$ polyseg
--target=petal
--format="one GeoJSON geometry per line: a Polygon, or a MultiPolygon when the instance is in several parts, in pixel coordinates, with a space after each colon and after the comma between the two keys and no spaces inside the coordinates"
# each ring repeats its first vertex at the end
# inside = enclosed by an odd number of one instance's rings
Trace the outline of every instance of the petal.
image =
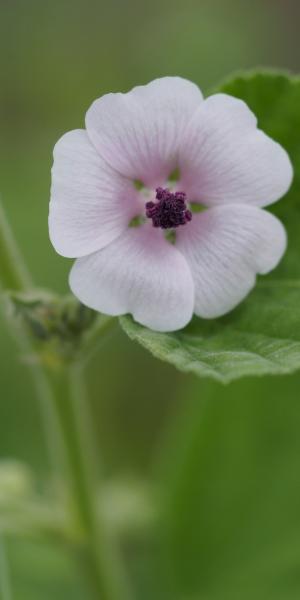
{"type": "Polygon", "coordinates": [[[193,215],[193,219],[189,225],[181,228],[177,235],[176,246],[184,255],[190,267],[195,283],[195,313],[199,316],[206,318],[214,318],[223,315],[238,305],[254,286],[256,273],[263,274],[267,273],[276,267],[286,249],[286,236],[284,227],[276,217],[260,208],[242,205],[212,207],[204,212],[193,215]]]}
{"type": "Polygon", "coordinates": [[[81,258],[76,261],[70,273],[70,288],[83,304],[102,312],[113,316],[131,313],[136,321],[157,331],[172,331],[184,327],[192,317],[194,301],[194,285],[189,268],[184,258],[175,247],[166,241],[161,232],[148,225],[132,228],[107,247],[87,257],[81,258]]]}
{"type": "Polygon", "coordinates": [[[208,206],[226,203],[248,203],[258,206],[265,206],[274,202],[286,193],[292,181],[293,172],[289,157],[284,149],[272,139],[256,128],[256,118],[244,102],[224,94],[217,94],[205,100],[193,116],[183,136],[179,164],[182,175],[181,185],[191,200],[198,201],[208,206]]]}
{"type": "Polygon", "coordinates": [[[192,115],[202,100],[202,94],[196,85],[179,77],[166,77],[152,81],[147,85],[137,87],[125,94],[120,93],[108,94],[95,101],[87,112],[86,119],[86,125],[88,134],[99,153],[110,165],[118,170],[124,175],[134,179],[139,179],[149,186],[158,185],[167,179],[170,174],[177,166],[177,157],[180,140],[183,131],[192,115]]]}
{"type": "Polygon", "coordinates": [[[54,150],[54,162],[52,170],[52,182],[49,221],[50,239],[57,252],[67,257],[76,257],[88,254],[107,245],[124,231],[132,217],[136,215],[140,210],[137,198],[137,193],[130,181],[122,177],[107,165],[96,152],[84,130],[75,130],[64,135],[57,143],[54,150]]]}

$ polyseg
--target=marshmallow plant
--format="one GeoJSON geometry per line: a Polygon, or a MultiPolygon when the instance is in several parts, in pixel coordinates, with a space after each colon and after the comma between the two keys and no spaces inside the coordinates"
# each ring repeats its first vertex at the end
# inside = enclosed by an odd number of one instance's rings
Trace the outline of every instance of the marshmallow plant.
{"type": "Polygon", "coordinates": [[[51,243],[59,254],[75,260],[70,273],[70,287],[74,295],[63,299],[50,292],[36,292],[2,212],[0,216],[0,276],[9,308],[7,315],[22,348],[33,357],[29,363],[43,406],[49,404],[56,418],[46,416],[46,428],[54,427],[48,441],[55,446],[53,454],[65,468],[66,493],[64,511],[66,521],[55,526],[87,564],[95,597],[105,600],[126,600],[134,597],[110,523],[97,489],[89,455],[91,432],[86,426],[82,367],[112,324],[119,323],[126,333],[155,355],[182,370],[226,382],[245,375],[290,373],[300,368],[300,250],[299,242],[300,80],[283,74],[250,74],[225,83],[213,94],[204,98],[197,85],[179,77],[164,77],[126,93],[106,94],[94,102],[86,114],[85,128],[65,133],[54,147],[49,226],[51,243]]]}
{"type": "Polygon", "coordinates": [[[292,179],[292,166],[285,150],[257,127],[257,119],[245,102],[223,92],[204,99],[196,84],[177,77],[165,77],[134,89],[126,94],[108,94],[95,101],[86,114],[86,129],[68,132],[55,146],[49,223],[50,237],[56,250],[65,256],[77,258],[70,275],[70,288],[82,303],[96,310],[114,316],[131,313],[135,321],[155,331],[167,332],[182,329],[190,322],[193,314],[205,319],[219,317],[227,313],[240,303],[254,286],[257,273],[266,274],[277,266],[286,248],[286,232],[278,219],[262,208],[280,199],[289,189],[292,179]],[[172,181],[173,172],[177,174],[176,181],[172,181]]]}
{"type": "Polygon", "coordinates": [[[83,304],[107,315],[120,316],[121,325],[129,336],[142,344],[159,358],[173,363],[180,369],[226,381],[248,374],[288,372],[298,367],[298,353],[287,356],[285,340],[291,335],[286,318],[282,318],[281,299],[298,306],[297,273],[291,272],[292,283],[277,274],[287,273],[289,264],[297,262],[295,255],[296,182],[287,197],[293,178],[292,158],[297,146],[291,143],[297,135],[297,115],[291,109],[298,82],[283,75],[259,74],[238,79],[224,85],[214,94],[205,98],[195,84],[177,77],[164,77],[126,93],[108,94],[95,101],[87,111],[84,129],[65,133],[55,146],[49,222],[50,236],[55,249],[64,256],[76,259],[70,274],[70,288],[83,304]]]}

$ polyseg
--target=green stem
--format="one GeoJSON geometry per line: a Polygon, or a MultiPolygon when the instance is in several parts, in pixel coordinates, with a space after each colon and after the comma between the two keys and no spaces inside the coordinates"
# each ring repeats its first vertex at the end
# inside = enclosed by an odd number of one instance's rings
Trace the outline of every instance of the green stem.
{"type": "Polygon", "coordinates": [[[53,391],[53,398],[64,444],[65,467],[68,480],[70,509],[74,519],[73,528],[78,537],[78,548],[80,556],[89,571],[95,597],[101,600],[127,600],[130,596],[126,579],[113,537],[108,531],[106,522],[99,509],[101,503],[97,497],[97,475],[94,463],[95,451],[92,447],[91,425],[87,411],[87,400],[80,365],[76,363],[68,367],[61,367],[56,371],[49,374],[53,391]]]}
{"type": "MultiPolygon", "coordinates": [[[[87,401],[85,397],[81,368],[77,363],[70,366],[62,365],[56,369],[46,369],[40,362],[30,365],[33,378],[41,404],[45,429],[53,463],[56,471],[63,467],[69,489],[70,509],[73,523],[77,529],[76,548],[79,552],[80,562],[85,564],[96,600],[127,600],[130,596],[120,557],[100,511],[101,502],[96,506],[95,484],[97,479],[93,467],[91,444],[91,431],[87,427],[87,401]]],[[[4,213],[0,206],[0,279],[3,288],[20,291],[30,290],[31,280],[27,272],[4,213]]],[[[9,327],[22,351],[28,356],[36,354],[35,347],[25,328],[16,326],[15,319],[10,318],[9,327]]]]}

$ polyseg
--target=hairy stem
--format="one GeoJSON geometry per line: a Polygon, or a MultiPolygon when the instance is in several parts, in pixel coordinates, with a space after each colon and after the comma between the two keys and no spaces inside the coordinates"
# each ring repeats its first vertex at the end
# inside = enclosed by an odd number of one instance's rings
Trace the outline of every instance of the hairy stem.
{"type": "Polygon", "coordinates": [[[74,519],[74,531],[77,532],[79,541],[78,550],[90,573],[95,597],[104,600],[127,600],[129,596],[128,586],[119,555],[112,535],[108,532],[107,525],[99,509],[99,502],[96,502],[97,475],[94,461],[96,453],[93,444],[92,428],[87,410],[87,398],[80,365],[76,363],[68,367],[63,367],[49,374],[52,387],[56,414],[64,444],[65,471],[67,475],[69,484],[68,489],[70,510],[74,519]]]}

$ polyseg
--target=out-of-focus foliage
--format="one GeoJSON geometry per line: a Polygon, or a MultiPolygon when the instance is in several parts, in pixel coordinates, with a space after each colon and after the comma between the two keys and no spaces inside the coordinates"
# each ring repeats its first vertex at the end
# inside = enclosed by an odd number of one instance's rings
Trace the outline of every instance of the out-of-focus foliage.
{"type": "Polygon", "coordinates": [[[168,574],[180,598],[204,598],[208,600],[296,600],[300,592],[300,522],[299,503],[300,487],[298,474],[300,446],[299,430],[300,424],[299,397],[295,392],[299,387],[299,375],[281,379],[244,380],[223,388],[206,384],[207,400],[203,402],[199,388],[183,417],[179,418],[168,445],[162,471],[165,493],[165,505],[163,515],[166,561],[164,572],[168,574]]]}
{"type": "Polygon", "coordinates": [[[78,600],[82,600],[87,597],[88,592],[72,558],[68,552],[68,548],[60,546],[56,543],[46,543],[36,539],[26,538],[7,543],[5,547],[7,556],[9,563],[10,575],[12,583],[13,600],[53,600],[53,598],[78,600]]]}
{"type": "MultiPolygon", "coordinates": [[[[299,0],[151,0],[87,0],[53,0],[47,3],[36,0],[3,0],[0,9],[0,56],[1,78],[0,101],[0,192],[13,229],[38,286],[66,293],[70,262],[55,255],[48,239],[47,219],[52,149],[55,142],[65,131],[83,126],[85,111],[95,98],[106,92],[124,90],[162,75],[175,74],[194,79],[206,92],[233,71],[262,65],[299,70],[298,32],[299,0]]],[[[269,555],[270,563],[262,562],[260,578],[256,569],[253,575],[252,595],[270,572],[278,573],[278,565],[288,565],[290,588],[286,578],[280,581],[273,599],[288,600],[300,597],[295,564],[300,554],[296,541],[297,533],[296,505],[300,496],[296,483],[300,462],[298,450],[299,392],[300,379],[296,376],[234,383],[226,388],[216,383],[209,383],[213,400],[210,416],[202,413],[203,382],[177,372],[174,367],[156,360],[122,333],[115,331],[107,344],[94,358],[88,372],[92,412],[105,476],[122,476],[123,480],[154,478],[152,464],[167,452],[169,460],[163,479],[175,504],[177,488],[169,471],[178,472],[181,494],[186,486],[185,506],[190,512],[188,522],[172,508],[168,525],[167,548],[172,564],[157,567],[159,534],[153,527],[151,542],[132,540],[124,548],[138,597],[144,600],[166,600],[168,584],[164,582],[167,569],[176,589],[186,590],[186,580],[191,579],[191,599],[184,590],[183,600],[198,600],[199,575],[204,557],[206,569],[211,556],[216,555],[220,538],[215,526],[235,495],[234,512],[244,514],[239,543],[235,549],[233,537],[227,549],[225,541],[216,561],[211,563],[215,580],[224,554],[224,572],[232,554],[230,580],[238,547],[247,545],[249,534],[258,542],[257,558],[263,550],[262,538],[276,539],[276,545],[288,550],[284,556],[269,555]],[[267,522],[261,507],[257,520],[244,493],[239,496],[240,481],[251,483],[253,496],[260,488],[264,475],[268,476],[268,506],[276,505],[277,525],[271,514],[267,522]],[[181,423],[187,423],[182,433],[184,440],[167,449],[160,440],[179,409],[181,423]],[[230,462],[240,456],[240,469],[233,467],[231,477],[224,480],[222,468],[208,465],[208,459],[216,444],[229,472],[230,462]],[[209,420],[208,434],[195,452],[195,465],[191,471],[183,446],[191,449],[192,439],[202,436],[201,419],[209,420]],[[188,535],[192,532],[209,547],[206,555],[188,535]],[[196,488],[197,483],[208,492],[201,505],[196,488]],[[181,538],[187,544],[185,558],[179,548],[181,538]],[[246,448],[246,439],[253,444],[250,456],[246,448]],[[180,578],[174,582],[172,575],[175,566],[180,578]],[[187,424],[192,420],[195,426],[194,436],[187,424]],[[281,512],[280,503],[285,491],[287,495],[281,512]],[[268,422],[273,436],[265,433],[268,422]],[[185,521],[189,529],[182,538],[185,521]],[[294,524],[296,533],[294,537],[290,530],[294,524]]],[[[28,356],[18,356],[3,320],[0,335],[0,456],[21,459],[33,466],[38,476],[40,488],[44,490],[49,468],[38,408],[27,369],[28,356]]],[[[86,599],[87,592],[66,547],[40,540],[12,539],[6,544],[12,582],[13,600],[86,599]]],[[[237,567],[240,584],[237,600],[246,600],[250,574],[244,579],[241,559],[237,567]]],[[[223,600],[225,593],[215,589],[216,600],[223,600]]]]}

